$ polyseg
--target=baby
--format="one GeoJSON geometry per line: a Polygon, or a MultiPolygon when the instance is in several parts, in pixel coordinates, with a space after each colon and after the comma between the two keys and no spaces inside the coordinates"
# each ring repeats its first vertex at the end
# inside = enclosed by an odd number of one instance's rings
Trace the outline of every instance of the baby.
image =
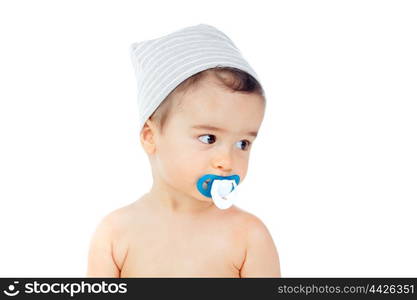
{"type": "Polygon", "coordinates": [[[157,39],[132,44],[132,56],[138,81],[140,117],[140,142],[149,159],[153,178],[153,185],[149,191],[133,203],[117,209],[104,217],[98,225],[90,243],[87,276],[96,277],[281,277],[278,253],[268,229],[259,218],[235,206],[232,199],[246,175],[250,151],[264,116],[266,101],[263,90],[254,71],[244,59],[234,44],[224,33],[210,25],[201,24],[196,26],[188,27],[157,39]]]}

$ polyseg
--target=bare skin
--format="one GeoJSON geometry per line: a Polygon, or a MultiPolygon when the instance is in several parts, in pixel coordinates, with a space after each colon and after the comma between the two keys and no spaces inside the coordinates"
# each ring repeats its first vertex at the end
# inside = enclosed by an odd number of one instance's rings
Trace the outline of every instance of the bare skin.
{"type": "MultiPolygon", "coordinates": [[[[224,176],[239,174],[242,183],[246,175],[250,151],[242,140],[253,143],[255,137],[248,132],[257,132],[263,119],[264,105],[258,95],[227,92],[216,84],[216,79],[210,76],[203,84],[182,96],[182,106],[180,111],[175,111],[166,123],[166,131],[162,135],[153,121],[149,119],[141,133],[141,142],[150,160],[153,178],[153,185],[149,192],[133,203],[112,212],[102,219],[92,238],[89,251],[87,277],[281,277],[278,253],[269,231],[260,219],[234,205],[226,210],[219,210],[210,199],[200,194],[195,186],[196,179],[208,173],[224,176]],[[201,124],[208,124],[224,130],[192,128],[201,124]],[[206,135],[215,135],[215,142],[207,143],[206,135]]],[[[266,201],[269,199],[256,199],[256,201],[266,201]]]]}

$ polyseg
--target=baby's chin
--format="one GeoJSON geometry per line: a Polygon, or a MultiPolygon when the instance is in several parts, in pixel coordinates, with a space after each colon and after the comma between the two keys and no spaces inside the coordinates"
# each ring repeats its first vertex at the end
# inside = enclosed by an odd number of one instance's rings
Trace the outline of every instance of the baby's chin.
{"type": "Polygon", "coordinates": [[[198,201],[210,203],[214,202],[213,201],[212,199],[204,196],[199,196],[195,199],[198,201]]]}
{"type": "Polygon", "coordinates": [[[213,202],[212,198],[209,198],[205,196],[200,194],[197,192],[198,193],[193,193],[193,195],[192,195],[196,200],[197,201],[209,203],[212,203],[213,202]]]}

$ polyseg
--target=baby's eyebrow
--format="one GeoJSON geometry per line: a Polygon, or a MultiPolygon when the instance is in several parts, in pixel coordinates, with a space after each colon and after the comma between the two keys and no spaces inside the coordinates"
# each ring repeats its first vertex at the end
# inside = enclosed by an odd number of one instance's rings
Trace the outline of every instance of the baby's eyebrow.
{"type": "MultiPolygon", "coordinates": [[[[194,129],[200,129],[216,131],[222,132],[226,132],[226,130],[221,128],[215,127],[215,126],[200,124],[202,125],[195,125],[191,127],[194,129]]],[[[257,136],[257,132],[253,131],[246,133],[249,135],[255,137],[257,136]]]]}

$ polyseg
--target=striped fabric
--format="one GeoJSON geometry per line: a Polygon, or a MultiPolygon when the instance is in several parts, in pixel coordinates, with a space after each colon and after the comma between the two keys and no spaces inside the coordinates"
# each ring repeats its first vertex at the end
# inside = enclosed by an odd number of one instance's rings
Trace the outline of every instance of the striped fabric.
{"type": "Polygon", "coordinates": [[[201,71],[218,66],[235,67],[248,73],[260,82],[257,75],[228,36],[213,26],[205,24],[201,24],[181,29],[161,37],[136,43],[130,44],[130,52],[137,83],[138,100],[140,124],[140,131],[146,121],[168,95],[172,91],[184,80],[201,71]]]}

